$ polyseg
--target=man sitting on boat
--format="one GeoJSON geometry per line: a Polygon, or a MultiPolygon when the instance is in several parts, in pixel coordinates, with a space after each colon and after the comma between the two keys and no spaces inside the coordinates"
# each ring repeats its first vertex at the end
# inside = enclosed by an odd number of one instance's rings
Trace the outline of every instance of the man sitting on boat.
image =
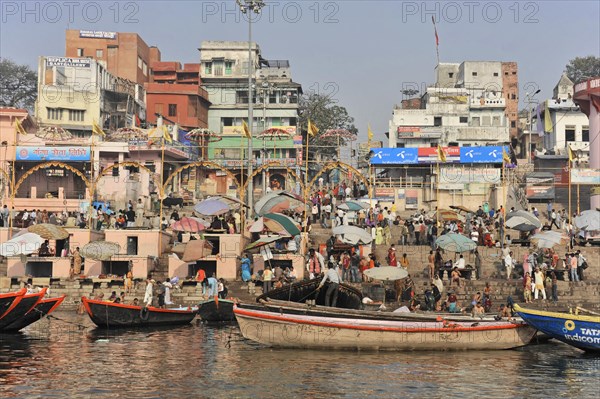
{"type": "Polygon", "coordinates": [[[336,307],[337,303],[338,294],[339,290],[340,278],[338,271],[335,265],[331,262],[329,262],[327,271],[324,277],[316,290],[319,291],[323,287],[327,280],[331,281],[330,282],[325,295],[325,306],[336,307]]]}

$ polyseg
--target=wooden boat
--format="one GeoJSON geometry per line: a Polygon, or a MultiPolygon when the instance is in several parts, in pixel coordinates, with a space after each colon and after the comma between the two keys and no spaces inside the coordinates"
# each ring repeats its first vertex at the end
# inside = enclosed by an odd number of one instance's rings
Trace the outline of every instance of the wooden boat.
{"type": "Polygon", "coordinates": [[[98,327],[105,328],[153,326],[171,326],[187,324],[193,320],[197,313],[197,309],[187,308],[171,308],[167,309],[151,307],[144,307],[89,299],[82,296],[82,301],[85,309],[91,319],[98,327]]]}
{"type": "Polygon", "coordinates": [[[577,315],[558,312],[550,312],[523,308],[514,304],[514,309],[528,324],[553,338],[580,349],[591,352],[600,352],[600,316],[577,315]]]}
{"type": "MultiPolygon", "coordinates": [[[[317,288],[322,280],[320,277],[315,279],[297,282],[271,291],[258,297],[257,302],[264,300],[271,299],[294,302],[304,303],[308,301],[314,301],[318,305],[324,305],[327,288],[330,282],[327,282],[323,288],[317,292],[317,288]]],[[[339,289],[337,303],[337,307],[348,309],[361,309],[363,295],[359,290],[349,285],[341,283],[339,289]]]]}
{"type": "Polygon", "coordinates": [[[241,307],[276,312],[284,312],[290,314],[298,314],[327,317],[340,318],[375,319],[379,320],[400,321],[417,321],[421,322],[450,321],[477,322],[481,323],[497,321],[493,315],[486,315],[482,317],[473,317],[468,315],[445,313],[426,313],[422,312],[418,313],[414,312],[406,313],[383,311],[374,311],[336,308],[302,303],[296,303],[269,299],[267,300],[261,300],[260,304],[254,305],[244,303],[241,307]]]}
{"type": "Polygon", "coordinates": [[[537,330],[524,323],[509,321],[496,321],[483,323],[473,322],[445,322],[396,321],[373,319],[341,318],[306,315],[298,315],[245,308],[236,306],[234,312],[243,336],[253,341],[270,346],[281,347],[338,350],[350,349],[357,350],[473,350],[510,349],[528,344],[537,330]]]}
{"type": "Polygon", "coordinates": [[[24,316],[31,310],[42,300],[46,293],[47,289],[48,288],[44,288],[39,292],[28,294],[23,295],[18,303],[0,320],[0,332],[3,332],[4,328],[9,325],[16,321],[24,316]]]}
{"type": "Polygon", "coordinates": [[[64,296],[53,298],[43,299],[33,308],[26,314],[20,318],[8,325],[2,331],[12,333],[17,332],[30,325],[36,322],[42,318],[50,314],[62,303],[66,296],[65,294],[64,296]]]}
{"type": "Polygon", "coordinates": [[[198,313],[203,321],[212,322],[230,322],[235,321],[235,316],[233,312],[234,302],[233,300],[213,298],[201,302],[198,306],[198,313]]]}
{"type": "Polygon", "coordinates": [[[22,298],[25,294],[27,290],[24,288],[16,292],[11,292],[3,294],[0,294],[0,320],[10,312],[14,307],[18,305],[22,298]]]}

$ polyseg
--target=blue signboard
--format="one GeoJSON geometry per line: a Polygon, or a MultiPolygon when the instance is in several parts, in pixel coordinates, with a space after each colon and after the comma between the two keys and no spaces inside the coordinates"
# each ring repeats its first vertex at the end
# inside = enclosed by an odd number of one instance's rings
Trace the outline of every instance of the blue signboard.
{"type": "Polygon", "coordinates": [[[373,165],[396,164],[418,164],[418,148],[372,148],[373,155],[370,159],[370,163],[373,165]]]}
{"type": "Polygon", "coordinates": [[[90,147],[82,147],[66,146],[62,147],[38,146],[17,146],[16,157],[17,161],[90,161],[90,147]]]}
{"type": "MultiPolygon", "coordinates": [[[[460,147],[460,162],[463,163],[503,163],[503,146],[486,146],[484,147],[460,147]]],[[[504,146],[504,150],[508,153],[508,148],[504,146]]]]}

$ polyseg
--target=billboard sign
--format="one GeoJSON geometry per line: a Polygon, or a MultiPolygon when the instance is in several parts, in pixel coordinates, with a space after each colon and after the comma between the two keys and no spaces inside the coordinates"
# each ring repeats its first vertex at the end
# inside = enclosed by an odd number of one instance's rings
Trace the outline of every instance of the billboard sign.
{"type": "Polygon", "coordinates": [[[63,147],[35,146],[17,146],[16,157],[17,161],[86,161],[90,161],[90,147],[77,147],[67,146],[63,147]]]}
{"type": "Polygon", "coordinates": [[[373,155],[370,160],[371,165],[391,165],[418,164],[418,148],[371,148],[373,155]]]}
{"type": "Polygon", "coordinates": [[[81,58],[59,57],[46,57],[45,63],[47,67],[70,67],[87,68],[91,68],[91,60],[88,58],[81,58]]]}
{"type": "Polygon", "coordinates": [[[117,35],[117,32],[100,31],[84,30],[80,30],[79,34],[80,38],[86,38],[107,39],[116,39],[117,35]]]}
{"type": "MultiPolygon", "coordinates": [[[[424,147],[418,149],[418,157],[419,163],[423,163],[427,164],[438,163],[438,158],[437,147],[424,147]]],[[[442,147],[442,149],[446,155],[446,163],[460,163],[460,147],[442,147]]]]}
{"type": "Polygon", "coordinates": [[[486,146],[482,147],[460,147],[460,163],[503,163],[503,148],[508,153],[508,148],[500,146],[486,146]]]}
{"type": "Polygon", "coordinates": [[[600,169],[581,168],[576,169],[571,169],[571,184],[581,184],[600,185],[600,169]]]}

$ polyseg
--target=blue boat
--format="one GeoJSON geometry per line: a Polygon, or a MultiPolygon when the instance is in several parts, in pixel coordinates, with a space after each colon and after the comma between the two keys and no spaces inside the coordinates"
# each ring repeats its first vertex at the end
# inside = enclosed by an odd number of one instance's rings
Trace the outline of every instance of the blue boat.
{"type": "Polygon", "coordinates": [[[533,327],[555,339],[559,340],[565,343],[588,352],[600,352],[600,316],[575,315],[573,314],[526,309],[522,308],[518,305],[514,305],[514,309],[523,320],[533,327]]]}

